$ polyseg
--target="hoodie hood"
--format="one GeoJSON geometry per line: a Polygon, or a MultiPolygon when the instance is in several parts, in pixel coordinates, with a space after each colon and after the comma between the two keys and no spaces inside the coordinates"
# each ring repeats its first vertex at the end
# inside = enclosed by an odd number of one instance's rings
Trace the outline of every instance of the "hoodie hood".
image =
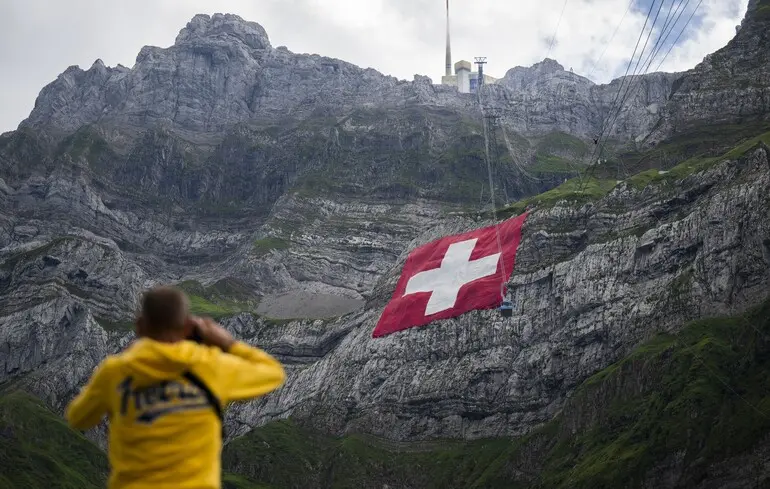
{"type": "Polygon", "coordinates": [[[146,338],[140,338],[133,343],[122,355],[125,367],[138,383],[151,383],[176,378],[196,364],[201,362],[207,349],[191,341],[184,341],[173,343],[165,343],[146,338]]]}

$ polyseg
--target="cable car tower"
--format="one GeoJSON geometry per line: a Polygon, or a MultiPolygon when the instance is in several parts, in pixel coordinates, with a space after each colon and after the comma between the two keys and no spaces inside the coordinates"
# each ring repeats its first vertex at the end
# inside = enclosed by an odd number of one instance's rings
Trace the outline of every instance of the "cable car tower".
{"type": "Polygon", "coordinates": [[[487,62],[485,57],[475,57],[475,64],[478,65],[477,72],[477,89],[479,93],[484,83],[484,78],[483,67],[487,62]]]}

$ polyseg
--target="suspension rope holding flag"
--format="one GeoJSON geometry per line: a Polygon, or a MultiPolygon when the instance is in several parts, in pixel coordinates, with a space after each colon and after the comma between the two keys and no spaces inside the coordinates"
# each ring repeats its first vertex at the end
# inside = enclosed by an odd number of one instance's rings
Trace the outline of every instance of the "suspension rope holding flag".
{"type": "Polygon", "coordinates": [[[407,258],[391,301],[387,304],[372,334],[374,338],[380,337],[413,327],[423,326],[436,320],[453,318],[473,310],[497,308],[501,303],[505,292],[503,288],[513,272],[516,254],[521,240],[521,228],[527,217],[528,212],[498,224],[456,235],[446,236],[416,248],[407,258]]]}

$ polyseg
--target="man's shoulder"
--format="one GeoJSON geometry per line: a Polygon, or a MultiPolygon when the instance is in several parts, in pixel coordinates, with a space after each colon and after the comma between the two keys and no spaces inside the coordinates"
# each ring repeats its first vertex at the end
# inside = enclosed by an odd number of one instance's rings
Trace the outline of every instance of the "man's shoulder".
{"type": "Polygon", "coordinates": [[[110,354],[103,358],[99,364],[98,369],[105,372],[114,370],[120,366],[124,361],[124,352],[117,352],[119,353],[110,354]]]}
{"type": "Polygon", "coordinates": [[[193,355],[199,358],[208,359],[214,358],[222,354],[222,351],[218,348],[214,346],[209,345],[188,340],[185,340],[186,348],[191,348],[189,349],[196,351],[193,355]]]}

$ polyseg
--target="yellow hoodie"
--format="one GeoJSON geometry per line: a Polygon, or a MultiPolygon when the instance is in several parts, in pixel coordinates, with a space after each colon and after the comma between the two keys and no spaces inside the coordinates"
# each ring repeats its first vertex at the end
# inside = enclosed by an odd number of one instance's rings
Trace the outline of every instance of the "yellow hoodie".
{"type": "Polygon", "coordinates": [[[229,402],[257,397],[277,389],[285,381],[285,372],[278,361],[265,352],[237,341],[226,354],[216,347],[205,346],[189,341],[162,343],[141,337],[122,353],[107,357],[95,370],[88,383],[66,409],[66,419],[73,428],[85,430],[97,425],[105,414],[109,419],[109,457],[111,472],[108,485],[110,489],[219,489],[221,485],[221,470],[222,426],[219,414],[229,402]]]}

